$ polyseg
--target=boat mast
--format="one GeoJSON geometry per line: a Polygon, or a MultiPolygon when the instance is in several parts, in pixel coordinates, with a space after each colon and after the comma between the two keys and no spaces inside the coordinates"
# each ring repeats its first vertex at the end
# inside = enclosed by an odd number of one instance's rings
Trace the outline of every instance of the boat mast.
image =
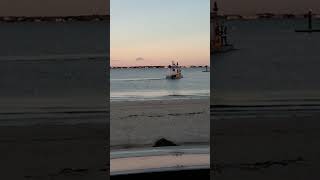
{"type": "Polygon", "coordinates": [[[308,13],[308,26],[309,30],[312,30],[312,10],[310,9],[308,13]]]}
{"type": "Polygon", "coordinates": [[[218,24],[217,20],[218,8],[216,0],[214,3],[214,6],[212,10],[210,19],[211,21],[211,53],[213,53],[215,47],[216,35],[216,29],[218,28],[218,24]]]}
{"type": "Polygon", "coordinates": [[[221,49],[223,41],[222,36],[223,28],[220,24],[218,14],[218,5],[216,1],[214,3],[213,11],[211,15],[211,24],[213,24],[212,33],[211,32],[213,44],[212,51],[213,53],[216,50],[221,49]]]}
{"type": "Polygon", "coordinates": [[[216,31],[215,30],[218,26],[218,17],[217,19],[218,15],[218,6],[216,0],[214,3],[213,13],[212,14],[212,19],[211,17],[213,24],[214,22],[214,29],[212,30],[216,31]]]}

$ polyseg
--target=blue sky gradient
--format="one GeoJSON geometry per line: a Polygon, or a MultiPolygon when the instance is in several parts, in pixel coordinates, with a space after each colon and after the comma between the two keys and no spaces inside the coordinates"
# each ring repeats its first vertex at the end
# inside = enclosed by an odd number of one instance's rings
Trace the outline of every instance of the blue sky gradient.
{"type": "Polygon", "coordinates": [[[111,18],[111,65],[124,65],[128,66],[135,65],[167,65],[173,58],[178,58],[181,64],[186,65],[197,64],[204,65],[209,63],[210,13],[210,0],[117,0],[111,0],[110,10],[111,18]],[[136,57],[143,57],[144,61],[136,61],[136,57]]]}

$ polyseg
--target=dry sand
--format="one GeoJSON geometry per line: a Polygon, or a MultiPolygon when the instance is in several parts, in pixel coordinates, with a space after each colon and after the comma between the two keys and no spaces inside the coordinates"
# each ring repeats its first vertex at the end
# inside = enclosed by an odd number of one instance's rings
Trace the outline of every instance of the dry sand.
{"type": "Polygon", "coordinates": [[[163,100],[127,102],[111,102],[111,120],[110,125],[111,135],[110,139],[111,149],[122,148],[126,148],[140,146],[151,146],[157,140],[161,138],[165,138],[178,144],[209,144],[210,127],[209,98],[207,99],[172,100],[163,100]]]}

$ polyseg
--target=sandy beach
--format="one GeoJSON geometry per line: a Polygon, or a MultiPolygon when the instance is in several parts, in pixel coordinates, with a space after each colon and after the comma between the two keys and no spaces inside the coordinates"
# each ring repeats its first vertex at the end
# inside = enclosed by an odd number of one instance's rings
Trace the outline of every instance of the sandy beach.
{"type": "Polygon", "coordinates": [[[34,180],[93,179],[107,179],[108,175],[107,166],[109,160],[108,147],[108,116],[106,104],[107,100],[105,70],[105,62],[88,60],[69,61],[10,61],[0,62],[1,87],[0,92],[0,159],[1,179],[21,180],[26,179],[34,180]]]}
{"type": "Polygon", "coordinates": [[[107,144],[108,142],[108,129],[106,105],[104,102],[93,97],[87,99],[74,97],[69,99],[65,98],[29,99],[3,99],[0,104],[0,160],[1,158],[0,169],[5,170],[1,172],[1,177],[6,177],[13,180],[30,179],[92,179],[106,179],[108,176],[107,166],[109,159],[107,144]]]}
{"type": "Polygon", "coordinates": [[[161,138],[165,138],[178,144],[209,144],[210,125],[209,114],[209,98],[207,99],[196,99],[166,100],[136,101],[131,101],[111,102],[111,117],[110,128],[111,132],[110,137],[111,150],[119,148],[125,148],[143,146],[148,147],[152,146],[155,141],[161,138]]]}
{"type": "Polygon", "coordinates": [[[13,126],[0,126],[1,137],[0,144],[1,153],[0,151],[1,167],[1,177],[6,177],[13,180],[30,179],[87,179],[105,179],[108,177],[107,166],[108,156],[105,148],[107,143],[106,132],[106,124],[83,124],[79,125],[46,125],[24,126],[17,127],[13,126]]]}
{"type": "Polygon", "coordinates": [[[319,121],[320,113],[320,89],[318,76],[320,64],[318,51],[315,47],[319,45],[319,34],[311,34],[307,36],[295,33],[294,29],[305,21],[280,21],[272,20],[268,21],[259,20],[255,21],[228,21],[228,27],[234,28],[230,35],[230,40],[239,50],[211,57],[214,64],[211,73],[212,96],[211,119],[212,146],[211,163],[215,168],[213,179],[217,180],[236,179],[254,180],[287,179],[293,180],[308,179],[318,179],[320,143],[318,137],[320,137],[320,125],[319,121]]]}
{"type": "Polygon", "coordinates": [[[320,124],[318,120],[320,116],[319,106],[310,107],[306,109],[300,106],[284,106],[280,107],[213,107],[214,120],[212,126],[213,144],[212,163],[214,166],[214,179],[231,179],[235,177],[239,179],[310,179],[318,177],[319,162],[320,158],[318,154],[320,150],[320,144],[318,138],[320,135],[320,124]]]}

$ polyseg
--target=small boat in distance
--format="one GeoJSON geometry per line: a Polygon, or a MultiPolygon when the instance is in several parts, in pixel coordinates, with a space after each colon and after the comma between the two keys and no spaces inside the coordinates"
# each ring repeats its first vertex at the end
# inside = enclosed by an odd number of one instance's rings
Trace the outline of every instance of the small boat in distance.
{"type": "Polygon", "coordinates": [[[179,79],[183,78],[183,76],[181,72],[181,68],[178,64],[178,61],[175,65],[174,61],[172,61],[172,65],[170,65],[168,66],[169,70],[169,72],[166,76],[166,79],[179,79]]]}
{"type": "Polygon", "coordinates": [[[205,68],[207,68],[203,71],[201,72],[211,72],[208,70],[208,66],[206,64],[205,68]]]}

